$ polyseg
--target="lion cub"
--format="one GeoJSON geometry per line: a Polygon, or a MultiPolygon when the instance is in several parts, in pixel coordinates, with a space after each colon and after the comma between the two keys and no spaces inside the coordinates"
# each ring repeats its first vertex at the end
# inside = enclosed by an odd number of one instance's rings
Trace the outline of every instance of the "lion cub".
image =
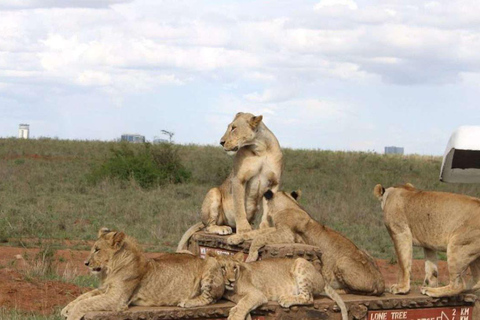
{"type": "Polygon", "coordinates": [[[421,191],[408,183],[406,184],[385,189],[379,184],[375,186],[373,192],[380,202],[384,213],[384,221],[390,235],[393,240],[400,268],[399,281],[390,290],[395,294],[404,294],[410,292],[410,281],[412,258],[412,245],[424,248],[425,256],[425,268],[426,274],[422,293],[432,297],[439,297],[456,295],[467,289],[472,290],[480,289],[480,199],[464,195],[442,192],[421,191]],[[436,288],[438,284],[437,251],[447,252],[447,261],[450,281],[448,285],[436,288]],[[468,267],[470,267],[473,283],[468,285],[465,283],[464,276],[468,267]]]}
{"type": "Polygon", "coordinates": [[[371,295],[379,295],[383,294],[385,286],[383,278],[373,258],[367,253],[360,249],[351,241],[338,232],[327,227],[314,220],[297,202],[299,192],[286,193],[281,191],[273,192],[269,190],[265,194],[268,206],[268,211],[272,220],[274,227],[262,230],[255,230],[241,235],[237,234],[228,238],[227,243],[235,245],[247,240],[253,240],[249,250],[247,261],[255,261],[258,257],[258,251],[267,244],[301,242],[318,247],[322,254],[322,273],[325,278],[334,288],[343,289],[351,293],[371,295]]]}
{"type": "Polygon", "coordinates": [[[220,255],[210,252],[209,255],[215,257],[221,265],[225,287],[224,297],[237,305],[230,310],[228,320],[245,320],[249,314],[253,310],[269,301],[276,301],[283,307],[287,308],[294,305],[305,305],[312,304],[314,296],[325,295],[335,301],[340,308],[343,320],[348,320],[348,312],[343,301],[333,288],[325,282],[321,273],[309,262],[302,258],[293,259],[285,258],[270,259],[248,263],[243,262],[243,251],[232,256],[220,255]]]}
{"type": "Polygon", "coordinates": [[[106,228],[102,228],[99,232],[98,239],[94,244],[85,265],[89,267],[92,273],[100,275],[101,281],[100,287],[82,295],[70,303],[60,313],[69,320],[79,320],[89,311],[119,311],[127,309],[129,305],[150,306],[170,306],[193,307],[205,305],[214,302],[221,297],[224,291],[223,279],[220,267],[216,259],[210,258],[204,260],[191,254],[179,253],[164,253],[154,259],[145,258],[140,248],[133,239],[127,236],[122,232],[113,232],[106,228]]]}

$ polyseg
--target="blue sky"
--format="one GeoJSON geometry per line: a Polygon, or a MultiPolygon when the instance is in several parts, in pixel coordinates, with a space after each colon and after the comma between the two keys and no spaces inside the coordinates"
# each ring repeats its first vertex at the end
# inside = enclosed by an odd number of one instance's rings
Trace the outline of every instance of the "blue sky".
{"type": "Polygon", "coordinates": [[[216,144],[235,113],[245,111],[264,115],[264,121],[286,147],[382,152],[385,145],[404,146],[407,153],[442,155],[451,132],[461,125],[478,125],[480,121],[480,2],[476,0],[450,1],[387,0],[381,1],[352,0],[278,1],[89,0],[0,0],[0,136],[16,136],[19,123],[30,123],[33,137],[45,136],[73,139],[112,140],[127,132],[144,134],[150,140],[164,129],[175,132],[175,141],[181,143],[216,144]]]}

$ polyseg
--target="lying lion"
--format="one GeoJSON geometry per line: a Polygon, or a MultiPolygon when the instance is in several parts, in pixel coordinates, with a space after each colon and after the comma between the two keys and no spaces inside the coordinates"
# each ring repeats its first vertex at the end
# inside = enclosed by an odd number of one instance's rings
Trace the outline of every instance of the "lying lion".
{"type": "Polygon", "coordinates": [[[210,257],[204,260],[190,254],[174,253],[176,254],[164,253],[154,259],[146,259],[137,243],[122,232],[114,232],[103,227],[99,232],[98,239],[93,246],[88,259],[85,263],[94,274],[98,274],[101,279],[100,287],[82,295],[70,303],[60,313],[69,320],[79,320],[89,311],[119,311],[127,309],[128,305],[151,306],[171,306],[192,307],[206,305],[214,302],[221,297],[224,291],[223,279],[220,267],[216,260],[210,257]]]}
{"type": "Polygon", "coordinates": [[[248,263],[243,262],[244,255],[242,251],[233,256],[219,255],[209,251],[208,255],[215,257],[221,265],[225,287],[224,297],[237,305],[230,310],[228,320],[245,320],[249,314],[253,310],[269,301],[276,301],[283,307],[288,308],[294,305],[306,305],[313,304],[314,296],[325,295],[335,301],[340,308],[343,320],[348,320],[348,312],[342,299],[332,287],[324,281],[322,274],[309,262],[302,258],[293,259],[285,258],[270,259],[248,263]]]}
{"type": "Polygon", "coordinates": [[[452,193],[420,191],[410,184],[385,189],[379,184],[374,187],[374,195],[380,200],[384,215],[385,224],[393,240],[400,268],[399,281],[391,289],[392,293],[403,294],[410,292],[410,280],[412,260],[412,245],[423,247],[425,254],[425,267],[426,275],[421,293],[434,297],[439,297],[456,295],[467,289],[476,290],[480,288],[480,199],[452,193]],[[436,288],[438,284],[437,251],[447,252],[447,259],[449,274],[449,285],[436,288]],[[463,275],[469,266],[472,274],[473,283],[467,286],[464,281],[463,275]]]}
{"type": "Polygon", "coordinates": [[[240,112],[229,125],[220,143],[227,152],[235,154],[233,167],[233,171],[221,186],[210,190],[207,194],[202,205],[202,221],[189,228],[182,237],[176,251],[184,250],[191,236],[196,232],[205,228],[205,232],[224,235],[232,233],[232,226],[239,233],[247,232],[252,230],[250,223],[254,220],[259,205],[263,212],[260,228],[268,227],[267,216],[265,205],[262,201],[263,193],[269,189],[277,190],[280,183],[283,166],[283,156],[277,139],[262,121],[263,117],[240,112]]]}
{"type": "Polygon", "coordinates": [[[379,295],[383,294],[385,286],[383,278],[374,260],[365,252],[356,247],[351,241],[339,233],[317,222],[296,202],[299,192],[293,192],[289,194],[280,191],[275,193],[269,190],[265,194],[268,204],[268,211],[275,227],[260,231],[256,230],[242,235],[233,235],[226,240],[230,244],[239,244],[246,240],[253,239],[247,261],[255,261],[258,257],[258,250],[267,244],[301,242],[318,247],[322,254],[322,272],[327,282],[337,289],[343,289],[349,292],[370,295],[379,295]]]}

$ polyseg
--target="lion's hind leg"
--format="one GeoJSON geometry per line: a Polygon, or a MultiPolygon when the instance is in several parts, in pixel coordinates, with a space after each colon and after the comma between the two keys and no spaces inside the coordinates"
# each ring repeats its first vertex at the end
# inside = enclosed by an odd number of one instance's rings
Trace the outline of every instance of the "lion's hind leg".
{"type": "Polygon", "coordinates": [[[206,227],[205,227],[204,231],[208,233],[224,235],[232,234],[232,229],[230,226],[222,225],[218,225],[220,221],[220,213],[222,209],[222,203],[221,192],[219,188],[211,188],[207,194],[202,205],[202,221],[206,227]]]}
{"type": "Polygon", "coordinates": [[[313,290],[314,280],[318,280],[323,283],[316,283],[322,287],[324,286],[323,279],[314,279],[315,276],[322,277],[309,262],[301,258],[296,260],[292,268],[292,274],[294,278],[297,289],[298,294],[294,294],[293,292],[288,293],[281,296],[278,301],[281,306],[287,308],[294,305],[307,305],[313,303],[313,290]]]}
{"type": "Polygon", "coordinates": [[[384,291],[385,286],[383,278],[380,272],[376,268],[375,264],[371,261],[367,255],[362,252],[362,254],[355,257],[345,256],[337,260],[336,266],[334,272],[335,278],[348,292],[365,294],[366,295],[381,295],[384,291]]]}
{"type": "Polygon", "coordinates": [[[424,287],[420,289],[422,293],[432,297],[441,297],[457,295],[464,291],[466,288],[464,277],[465,272],[468,267],[480,257],[480,252],[478,248],[480,247],[480,240],[478,234],[467,234],[466,232],[458,235],[458,236],[451,240],[447,247],[447,262],[449,273],[449,284],[446,286],[435,288],[430,288],[424,287]]]}

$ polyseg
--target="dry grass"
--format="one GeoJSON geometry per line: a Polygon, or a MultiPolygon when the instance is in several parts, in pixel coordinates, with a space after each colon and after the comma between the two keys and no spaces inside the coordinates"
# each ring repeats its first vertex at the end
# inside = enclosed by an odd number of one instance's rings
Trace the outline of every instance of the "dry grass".
{"type": "MultiPolygon", "coordinates": [[[[207,146],[177,146],[182,162],[193,174],[188,184],[170,184],[149,190],[142,189],[133,181],[124,183],[108,179],[95,185],[89,183],[87,177],[93,168],[106,158],[114,142],[84,141],[0,139],[0,237],[4,239],[28,237],[93,240],[101,226],[123,230],[154,250],[172,250],[184,231],[199,219],[198,212],[204,196],[208,189],[221,183],[230,170],[231,160],[220,148],[207,146]]],[[[301,202],[316,219],[340,231],[377,257],[390,259],[394,256],[392,243],[383,224],[380,206],[371,193],[376,182],[388,186],[409,181],[420,188],[456,192],[479,196],[480,187],[476,185],[451,185],[439,183],[438,176],[442,160],[438,157],[406,156],[387,156],[371,153],[284,149],[286,163],[282,187],[287,190],[302,189],[303,194],[301,202]]]]}

